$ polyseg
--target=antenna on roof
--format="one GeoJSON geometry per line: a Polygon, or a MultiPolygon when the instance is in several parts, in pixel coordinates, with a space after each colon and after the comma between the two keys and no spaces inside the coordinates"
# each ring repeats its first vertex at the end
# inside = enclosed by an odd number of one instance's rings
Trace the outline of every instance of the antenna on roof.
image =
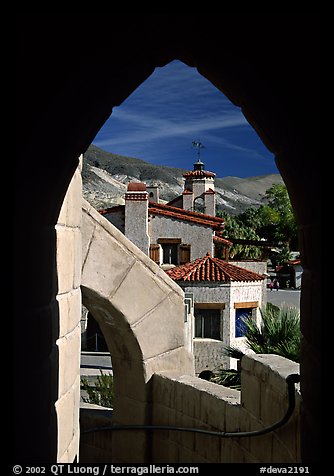
{"type": "Polygon", "coordinates": [[[193,142],[192,140],[192,144],[193,148],[197,149],[197,156],[199,163],[200,161],[200,150],[204,148],[205,148],[203,144],[199,141],[194,140],[193,142]]]}

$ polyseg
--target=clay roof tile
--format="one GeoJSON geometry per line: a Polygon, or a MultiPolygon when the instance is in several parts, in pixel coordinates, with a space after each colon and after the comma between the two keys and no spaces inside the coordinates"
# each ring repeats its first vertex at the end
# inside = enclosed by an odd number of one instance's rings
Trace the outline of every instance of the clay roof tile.
{"type": "Polygon", "coordinates": [[[180,281],[199,282],[203,281],[216,282],[223,282],[227,283],[234,282],[251,282],[263,280],[264,276],[254,272],[232,264],[217,258],[213,258],[209,253],[203,258],[199,258],[189,263],[175,267],[165,272],[175,281],[180,281]]]}

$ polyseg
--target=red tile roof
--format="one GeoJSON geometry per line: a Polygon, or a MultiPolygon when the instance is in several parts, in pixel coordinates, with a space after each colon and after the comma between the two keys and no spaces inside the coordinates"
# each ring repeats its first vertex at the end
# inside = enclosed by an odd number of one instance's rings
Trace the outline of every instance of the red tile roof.
{"type": "Polygon", "coordinates": [[[215,282],[223,282],[227,283],[232,282],[251,282],[263,280],[264,276],[229,263],[217,258],[213,258],[209,253],[203,258],[199,258],[192,262],[172,268],[166,272],[174,281],[193,282],[200,282],[204,281],[215,282]]]}
{"type": "MultiPolygon", "coordinates": [[[[167,204],[162,204],[151,201],[149,203],[149,215],[159,215],[169,217],[178,220],[180,220],[198,224],[204,226],[208,226],[217,231],[217,232],[223,228],[224,223],[224,219],[217,217],[196,212],[186,210],[167,204]]],[[[112,207],[98,210],[101,215],[117,212],[125,209],[125,205],[120,205],[112,207]]]]}
{"type": "Polygon", "coordinates": [[[193,212],[179,208],[174,207],[169,205],[161,204],[154,202],[149,202],[149,214],[158,215],[169,217],[180,220],[196,223],[201,225],[208,226],[218,230],[222,228],[224,223],[224,219],[217,217],[200,213],[198,212],[193,212]]]}
{"type": "Polygon", "coordinates": [[[219,236],[214,236],[213,238],[213,242],[218,244],[222,244],[229,247],[233,245],[234,244],[230,241],[226,239],[219,236]]]}
{"type": "Polygon", "coordinates": [[[187,178],[192,177],[198,178],[207,177],[211,177],[213,178],[217,175],[214,173],[209,171],[201,170],[192,170],[194,171],[185,172],[187,173],[183,174],[183,177],[187,178]]]}

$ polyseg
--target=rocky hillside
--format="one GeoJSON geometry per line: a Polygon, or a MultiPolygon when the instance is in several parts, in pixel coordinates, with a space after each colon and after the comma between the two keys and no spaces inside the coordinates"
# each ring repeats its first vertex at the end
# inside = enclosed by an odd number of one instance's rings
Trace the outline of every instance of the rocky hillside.
{"type": "MultiPolygon", "coordinates": [[[[158,185],[160,189],[160,199],[168,201],[182,193],[184,183],[183,174],[187,171],[183,169],[154,165],[139,159],[122,156],[107,152],[91,144],[84,156],[82,178],[83,176],[83,195],[97,209],[124,203],[124,195],[129,181],[142,181],[149,185],[158,185]]],[[[219,209],[225,210],[231,214],[238,214],[250,207],[257,207],[261,204],[266,191],[272,184],[282,182],[280,174],[244,178],[232,177],[216,178],[215,185],[217,203],[219,209]]]]}

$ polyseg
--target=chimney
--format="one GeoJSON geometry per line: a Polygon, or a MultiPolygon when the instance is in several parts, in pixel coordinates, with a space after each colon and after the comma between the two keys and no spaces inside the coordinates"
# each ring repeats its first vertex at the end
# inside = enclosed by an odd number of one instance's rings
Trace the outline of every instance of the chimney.
{"type": "Polygon", "coordinates": [[[207,190],[203,193],[204,198],[204,202],[205,212],[207,215],[216,216],[216,212],[215,191],[211,188],[207,190]]]}
{"type": "Polygon", "coordinates": [[[152,201],[158,203],[159,203],[159,187],[157,186],[148,186],[146,187],[148,194],[150,203],[152,201]]]}
{"type": "Polygon", "coordinates": [[[194,207],[194,196],[193,192],[187,189],[186,188],[182,194],[183,202],[183,208],[184,210],[193,211],[194,207]]]}
{"type": "Polygon", "coordinates": [[[149,255],[149,249],[150,241],[148,233],[148,195],[145,184],[141,182],[130,182],[127,187],[127,191],[125,195],[125,236],[129,239],[140,249],[147,255],[149,255]]]}

